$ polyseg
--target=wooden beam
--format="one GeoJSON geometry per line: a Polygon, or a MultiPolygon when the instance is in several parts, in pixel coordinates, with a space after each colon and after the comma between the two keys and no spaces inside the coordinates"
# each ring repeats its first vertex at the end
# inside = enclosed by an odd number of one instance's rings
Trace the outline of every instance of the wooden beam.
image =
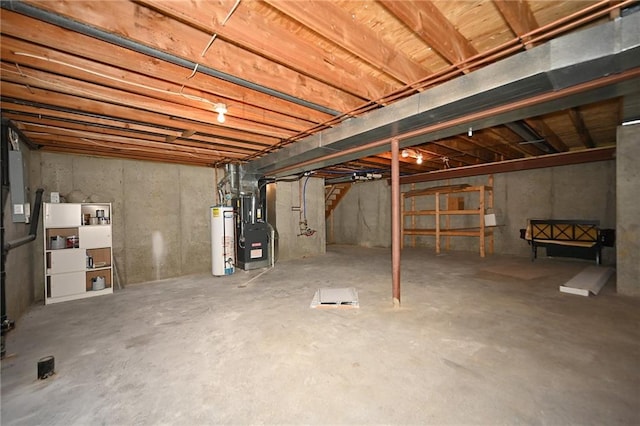
{"type": "Polygon", "coordinates": [[[138,160],[177,164],[183,164],[192,166],[213,167],[215,162],[185,158],[177,156],[155,155],[146,154],[142,155],[130,151],[116,150],[108,150],[92,149],[90,152],[85,149],[81,149],[70,147],[62,147],[54,145],[49,145],[42,148],[43,151],[75,155],[110,158],[120,158],[130,160],[138,160]]]}
{"type": "MultiPolygon", "coordinates": [[[[55,60],[64,60],[70,56],[76,58],[85,58],[89,63],[102,64],[117,64],[119,69],[124,69],[128,74],[116,74],[138,83],[141,75],[164,81],[168,81],[180,86],[184,84],[186,89],[199,89],[213,97],[218,96],[224,99],[258,107],[267,105],[272,109],[309,122],[320,123],[330,118],[328,114],[290,102],[216,78],[197,72],[192,78],[188,78],[192,71],[180,66],[169,63],[87,36],[62,29],[3,9],[2,14],[2,45],[13,37],[30,42],[27,53],[42,54],[55,60]],[[50,44],[50,40],[56,40],[56,50],[45,48],[50,44]],[[126,57],[127,61],[120,60],[126,57]]],[[[345,108],[351,108],[360,105],[360,100],[346,105],[341,105],[345,108]]]]}
{"type": "Polygon", "coordinates": [[[439,140],[432,143],[433,146],[450,150],[450,154],[444,155],[450,159],[459,159],[469,164],[474,164],[480,162],[487,162],[494,161],[493,156],[489,150],[485,149],[481,149],[478,145],[470,143],[464,138],[460,137],[454,137],[450,138],[439,140]]]}
{"type": "Polygon", "coordinates": [[[176,137],[180,137],[183,133],[181,130],[122,121],[115,119],[104,118],[96,116],[88,116],[75,113],[42,108],[28,105],[14,104],[3,102],[3,113],[13,117],[17,120],[28,122],[38,123],[51,122],[52,127],[57,122],[59,127],[64,125],[60,123],[72,123],[93,128],[107,128],[115,130],[131,131],[135,132],[176,137]]]}
{"type": "MultiPolygon", "coordinates": [[[[131,40],[231,75],[241,76],[246,80],[310,102],[340,111],[346,105],[350,105],[349,110],[361,104],[361,100],[346,93],[254,54],[223,40],[211,44],[204,57],[201,54],[211,39],[211,34],[164,16],[146,7],[127,1],[118,2],[116,8],[112,2],[83,2],[68,0],[53,2],[46,0],[28,0],[27,3],[131,40]]],[[[118,59],[120,64],[129,69],[135,69],[136,64],[132,63],[127,55],[118,59]]],[[[219,3],[212,2],[209,7],[222,7],[219,3]]],[[[185,70],[185,79],[191,72],[185,70]]],[[[225,14],[228,8],[223,8],[225,14]]]]}
{"type": "Polygon", "coordinates": [[[568,151],[568,147],[554,131],[546,124],[542,118],[532,118],[530,119],[525,119],[524,121],[546,140],[557,152],[563,152],[568,151]]]}
{"type": "Polygon", "coordinates": [[[235,138],[249,140],[261,139],[266,141],[271,140],[275,144],[278,140],[274,138],[265,138],[261,136],[237,131],[233,129],[210,125],[193,121],[180,121],[165,115],[147,111],[133,110],[127,106],[104,103],[97,103],[92,100],[59,93],[54,94],[46,90],[35,88],[28,89],[23,85],[2,81],[0,87],[3,95],[1,108],[5,108],[5,98],[21,99],[28,102],[34,102],[38,104],[73,110],[84,113],[94,114],[127,120],[134,118],[139,122],[166,126],[175,128],[179,127],[186,131],[192,129],[223,138],[235,138]]]}
{"type": "MultiPolygon", "coordinates": [[[[183,136],[185,132],[161,127],[146,126],[135,123],[101,118],[94,115],[89,116],[24,105],[4,103],[3,116],[22,122],[25,126],[29,124],[47,126],[51,129],[60,128],[67,128],[85,130],[107,134],[116,134],[121,136],[132,135],[153,140],[166,140],[169,136],[173,142],[187,146],[201,146],[205,147],[218,146],[222,149],[231,149],[244,148],[249,152],[255,152],[261,149],[266,145],[259,143],[251,143],[208,136],[199,133],[195,133],[187,138],[183,136]]],[[[194,131],[187,131],[186,133],[191,133],[194,131]]]]}
{"type": "Polygon", "coordinates": [[[429,74],[427,70],[404,55],[368,27],[357,22],[334,2],[311,0],[302,2],[296,1],[265,0],[269,5],[314,31],[323,37],[367,62],[378,70],[385,73],[406,84],[421,80],[429,74]]]}
{"type": "MultiPolygon", "coordinates": [[[[128,133],[124,134],[113,133],[100,128],[101,132],[94,129],[65,127],[54,127],[50,125],[37,123],[23,123],[24,132],[36,132],[40,134],[49,134],[53,136],[59,136],[74,137],[82,139],[91,139],[102,140],[106,142],[112,142],[129,143],[143,146],[145,142],[154,143],[161,143],[165,148],[168,144],[164,138],[158,137],[153,138],[146,135],[128,133]]],[[[241,158],[253,152],[252,150],[242,149],[235,147],[216,145],[185,139],[176,139],[169,144],[176,147],[184,147],[191,148],[205,152],[215,151],[219,155],[225,155],[237,158],[241,158]]]]}
{"type": "Polygon", "coordinates": [[[405,184],[457,178],[501,173],[560,166],[600,161],[615,160],[615,147],[607,147],[605,148],[596,148],[588,150],[577,151],[511,160],[495,163],[477,165],[413,175],[401,178],[401,184],[405,184]]]}
{"type": "MultiPolygon", "coordinates": [[[[426,169],[433,169],[437,170],[443,168],[444,165],[440,157],[431,155],[423,159],[423,164],[418,165],[415,158],[405,158],[401,157],[400,162],[402,168],[406,169],[410,169],[414,172],[422,172],[426,169]]],[[[386,159],[390,161],[391,159],[391,154],[392,153],[388,152],[377,154],[377,156],[386,159]]],[[[459,163],[458,166],[464,165],[463,163],[459,163]]]]}
{"type": "Polygon", "coordinates": [[[106,64],[58,52],[8,37],[3,37],[1,49],[3,62],[11,62],[3,65],[9,72],[29,74],[28,69],[47,69],[63,76],[112,88],[135,94],[183,105],[198,107],[213,113],[213,103],[222,102],[227,104],[228,116],[251,122],[260,122],[279,128],[287,129],[299,132],[312,127],[315,123],[283,113],[220,97],[216,94],[170,82],[165,79],[152,78],[106,64]]]}
{"type": "MultiPolygon", "coordinates": [[[[464,135],[458,135],[457,139],[464,141],[468,144],[477,147],[478,149],[486,151],[491,157],[491,161],[501,161],[508,159],[518,158],[522,155],[508,145],[501,143],[497,145],[493,139],[485,136],[484,131],[478,131],[471,137],[464,135]]],[[[485,154],[486,158],[490,157],[485,154]]]]}
{"type": "MultiPolygon", "coordinates": [[[[225,40],[272,61],[358,97],[364,100],[378,99],[396,88],[369,74],[365,74],[361,67],[323,49],[317,44],[300,37],[292,37],[291,30],[280,24],[282,20],[266,19],[259,9],[266,7],[259,2],[242,2],[225,24],[222,24],[228,13],[222,7],[212,7],[211,3],[195,2],[177,2],[173,0],[137,0],[137,2],[171,17],[184,22],[193,27],[212,34],[216,34],[218,38],[225,40]]],[[[227,10],[231,10],[234,4],[232,0],[221,1],[227,10]]]]}
{"type": "Polygon", "coordinates": [[[56,148],[59,152],[80,153],[87,155],[92,155],[96,153],[106,154],[127,153],[134,155],[138,158],[145,158],[161,160],[170,159],[180,159],[181,162],[186,163],[213,164],[223,159],[223,156],[217,155],[213,152],[209,153],[202,153],[171,149],[165,149],[162,147],[138,146],[134,144],[106,143],[102,141],[92,140],[81,140],[60,136],[43,135],[35,133],[27,133],[31,139],[45,149],[56,148]]]}
{"type": "Polygon", "coordinates": [[[156,142],[144,140],[138,140],[130,138],[123,138],[107,137],[86,132],[86,134],[77,134],[70,132],[60,132],[57,134],[49,132],[27,130],[23,132],[34,140],[43,141],[47,144],[54,142],[70,144],[80,147],[98,147],[108,149],[113,149],[118,148],[138,151],[139,153],[159,151],[169,155],[184,155],[196,158],[202,158],[208,160],[212,158],[219,160],[226,157],[242,158],[241,154],[222,151],[210,148],[205,149],[197,147],[184,146],[162,142],[156,142]]]}
{"type": "Polygon", "coordinates": [[[19,71],[10,69],[6,64],[2,64],[1,76],[4,81],[27,85],[32,88],[38,88],[93,100],[95,102],[126,105],[130,108],[131,118],[135,120],[137,111],[142,110],[213,124],[217,127],[229,127],[237,130],[280,139],[285,139],[303,129],[289,129],[279,128],[268,122],[264,123],[232,116],[233,110],[227,116],[227,121],[223,124],[216,123],[216,115],[210,103],[197,100],[192,100],[178,95],[172,97],[163,93],[158,94],[150,91],[143,95],[101,85],[97,83],[91,83],[29,68],[21,67],[19,71]]]}
{"type": "Polygon", "coordinates": [[[524,155],[533,156],[537,155],[541,152],[529,144],[522,145],[518,143],[523,140],[508,128],[504,126],[498,126],[487,129],[485,129],[487,136],[495,136],[498,140],[524,155]]]}
{"type": "Polygon", "coordinates": [[[440,11],[433,2],[420,0],[403,1],[389,0],[379,0],[388,10],[421,38],[426,43],[450,63],[455,64],[463,62],[464,60],[477,54],[477,50],[472,45],[440,11]]]}
{"type": "Polygon", "coordinates": [[[592,148],[596,146],[593,139],[589,132],[579,108],[569,108],[567,112],[574,126],[583,145],[587,148],[592,148]]]}
{"type": "MultiPolygon", "coordinates": [[[[526,34],[540,27],[527,1],[525,0],[493,0],[495,5],[513,32],[517,37],[521,37],[526,34]]],[[[533,47],[526,42],[531,38],[528,37],[523,40],[527,49],[533,47]]]]}

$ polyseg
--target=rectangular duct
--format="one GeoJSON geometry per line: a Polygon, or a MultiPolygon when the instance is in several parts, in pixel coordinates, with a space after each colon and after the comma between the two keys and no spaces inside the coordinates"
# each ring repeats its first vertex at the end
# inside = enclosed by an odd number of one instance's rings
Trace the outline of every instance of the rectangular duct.
{"type": "Polygon", "coordinates": [[[423,134],[416,138],[402,138],[403,134],[511,103],[562,90],[590,81],[636,69],[640,66],[640,13],[625,17],[561,37],[473,72],[359,117],[350,119],[333,128],[323,131],[247,164],[261,176],[284,176],[344,162],[386,151],[388,147],[385,143],[362,152],[352,149],[377,141],[397,136],[401,138],[401,148],[466,132],[467,126],[480,129],[578,105],[585,101],[592,102],[637,92],[638,78],[613,84],[608,87],[545,102],[455,126],[423,134]],[[331,159],[321,159],[332,154],[331,159]],[[338,153],[348,150],[343,156],[338,153]],[[297,166],[306,161],[304,166],[297,166]]]}

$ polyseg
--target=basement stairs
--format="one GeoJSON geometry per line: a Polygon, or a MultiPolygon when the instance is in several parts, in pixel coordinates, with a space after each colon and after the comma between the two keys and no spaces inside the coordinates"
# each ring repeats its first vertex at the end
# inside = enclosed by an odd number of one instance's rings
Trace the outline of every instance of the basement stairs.
{"type": "Polygon", "coordinates": [[[353,183],[349,182],[347,183],[342,183],[327,185],[325,187],[325,219],[329,218],[331,214],[341,200],[346,194],[351,187],[353,183]]]}

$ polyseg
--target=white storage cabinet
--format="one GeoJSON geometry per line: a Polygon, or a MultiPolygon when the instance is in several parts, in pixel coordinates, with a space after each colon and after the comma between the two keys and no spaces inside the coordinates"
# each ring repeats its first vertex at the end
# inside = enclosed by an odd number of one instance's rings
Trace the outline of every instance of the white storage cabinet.
{"type": "Polygon", "coordinates": [[[44,247],[45,304],[55,303],[113,293],[112,248],[112,209],[110,203],[44,203],[43,225],[44,247]],[[104,288],[99,289],[104,281],[104,288]]]}

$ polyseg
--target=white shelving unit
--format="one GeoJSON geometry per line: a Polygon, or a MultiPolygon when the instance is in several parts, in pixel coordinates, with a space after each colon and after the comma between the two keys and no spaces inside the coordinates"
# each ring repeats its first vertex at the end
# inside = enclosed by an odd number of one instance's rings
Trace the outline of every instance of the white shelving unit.
{"type": "Polygon", "coordinates": [[[43,225],[44,247],[45,304],[61,302],[113,293],[112,248],[112,209],[110,203],[44,203],[43,225]],[[104,279],[104,288],[94,290],[94,280],[99,288],[104,279]],[[93,266],[90,266],[89,257],[91,257],[93,266]]]}

